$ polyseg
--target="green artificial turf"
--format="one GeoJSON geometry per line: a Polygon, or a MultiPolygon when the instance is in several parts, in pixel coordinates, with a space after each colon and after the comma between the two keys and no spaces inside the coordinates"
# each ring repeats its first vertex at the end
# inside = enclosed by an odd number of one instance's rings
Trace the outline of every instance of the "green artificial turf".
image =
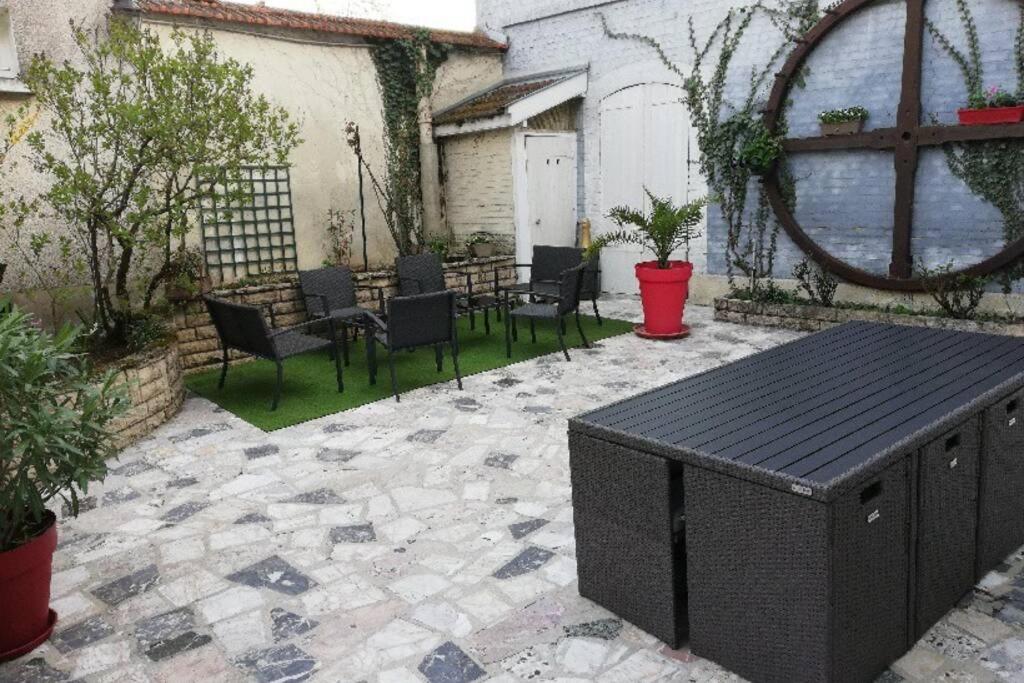
{"type": "MultiPolygon", "coordinates": [[[[188,388],[262,430],[273,431],[384,399],[392,400],[386,350],[377,345],[378,377],[376,386],[369,386],[364,344],[360,341],[350,344],[350,366],[344,369],[345,391],[339,395],[336,385],[334,367],[326,353],[314,353],[288,359],[284,365],[284,381],[281,403],[276,411],[270,411],[275,381],[275,367],[272,362],[260,360],[230,367],[224,389],[218,390],[219,368],[189,377],[186,381],[188,388]]],[[[503,323],[492,324],[492,335],[484,334],[482,318],[478,315],[476,331],[470,331],[468,319],[459,320],[460,366],[463,377],[502,367],[547,354],[560,352],[553,323],[537,323],[537,343],[531,343],[528,324],[519,323],[519,342],[513,342],[511,359],[506,358],[503,323]]],[[[457,392],[450,353],[446,347],[443,373],[436,372],[434,349],[427,348],[395,353],[399,389],[403,392],[441,382],[451,382],[451,392],[457,392]]],[[[583,316],[582,321],[585,333],[591,342],[632,331],[633,324],[622,321],[605,319],[600,327],[594,318],[583,316]]],[[[578,333],[570,317],[566,338],[567,344],[573,348],[582,345],[578,333]]]]}

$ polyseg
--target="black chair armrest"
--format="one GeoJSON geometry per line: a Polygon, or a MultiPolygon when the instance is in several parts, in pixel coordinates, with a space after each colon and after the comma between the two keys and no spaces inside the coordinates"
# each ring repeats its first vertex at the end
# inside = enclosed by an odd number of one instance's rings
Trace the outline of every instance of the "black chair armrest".
{"type": "Polygon", "coordinates": [[[386,322],[378,316],[373,313],[368,311],[365,316],[368,322],[382,331],[386,332],[388,328],[386,322]]]}

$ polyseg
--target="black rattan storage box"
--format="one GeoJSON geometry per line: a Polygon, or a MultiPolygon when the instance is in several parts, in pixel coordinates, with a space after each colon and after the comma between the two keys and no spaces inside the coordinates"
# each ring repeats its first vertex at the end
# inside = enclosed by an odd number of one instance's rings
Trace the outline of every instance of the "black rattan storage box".
{"type": "Polygon", "coordinates": [[[581,593],[673,644],[688,614],[691,651],[754,681],[871,681],[908,649],[921,630],[955,604],[974,563],[978,476],[978,414],[1024,385],[1024,339],[857,322],[824,332],[606,407],[570,421],[570,447],[581,593]],[[685,511],[684,559],[670,530],[679,494],[685,511]],[[956,543],[951,567],[935,567],[943,543],[956,543]],[[686,591],[679,589],[679,572],[686,573],[686,591]],[[681,492],[674,483],[682,466],[681,492]]]}

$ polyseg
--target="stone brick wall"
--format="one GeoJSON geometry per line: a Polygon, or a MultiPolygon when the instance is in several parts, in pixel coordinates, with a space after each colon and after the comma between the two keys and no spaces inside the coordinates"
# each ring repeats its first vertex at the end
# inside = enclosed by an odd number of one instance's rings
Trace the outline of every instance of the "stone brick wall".
{"type": "Polygon", "coordinates": [[[181,356],[177,345],[173,343],[129,358],[119,363],[117,369],[118,375],[117,382],[127,388],[132,404],[130,410],[112,423],[111,428],[115,435],[119,448],[124,448],[144,437],[175,415],[183,403],[185,394],[181,356]]]}
{"type": "Polygon", "coordinates": [[[970,332],[980,332],[1013,336],[1024,336],[1024,324],[961,320],[935,316],[898,314],[881,311],[850,309],[797,304],[764,304],[725,298],[717,298],[714,303],[714,318],[718,321],[781,328],[811,332],[827,329],[852,321],[864,321],[947,329],[970,332]]]}
{"type": "MultiPolygon", "coordinates": [[[[196,299],[180,307],[174,314],[174,323],[178,339],[183,368],[186,373],[199,371],[220,364],[222,355],[216,331],[201,300],[196,299]]],[[[308,320],[303,298],[296,280],[279,283],[254,286],[214,292],[216,296],[238,303],[263,306],[273,311],[276,325],[282,327],[298,324],[308,320]]],[[[467,272],[472,277],[474,293],[493,292],[495,268],[513,263],[513,257],[500,256],[447,264],[447,270],[467,272]]],[[[395,296],[398,285],[392,270],[364,273],[356,273],[357,284],[383,288],[385,297],[395,296]]],[[[373,310],[377,309],[376,294],[373,290],[358,290],[358,298],[361,304],[373,310]]],[[[466,290],[465,278],[453,272],[447,272],[448,287],[458,291],[466,290]]],[[[500,285],[511,284],[516,280],[511,268],[500,271],[500,285]]]]}
{"type": "MultiPolygon", "coordinates": [[[[598,14],[603,14],[613,30],[647,35],[658,41],[672,60],[686,71],[690,60],[687,23],[692,18],[698,39],[704,40],[729,8],[748,5],[747,0],[627,0],[610,3],[591,0],[478,0],[480,25],[506,33],[511,47],[505,58],[506,76],[589,65],[590,83],[580,116],[581,139],[579,213],[596,220],[607,209],[601,199],[600,101],[624,87],[645,83],[681,84],[678,76],[663,67],[649,47],[635,42],[611,40],[604,35],[598,14]]],[[[796,216],[807,232],[836,256],[870,271],[886,273],[890,258],[893,203],[893,156],[886,152],[806,154],[794,159],[798,198],[796,216]]],[[[872,112],[867,129],[891,126],[895,120],[901,76],[905,2],[876,3],[851,18],[816,50],[808,63],[806,87],[793,90],[789,120],[792,135],[815,135],[819,111],[862,104],[872,112]]],[[[1000,214],[951,177],[941,150],[930,150],[922,155],[917,191],[914,255],[931,264],[975,262],[996,252],[1003,244],[1000,214]]],[[[1018,2],[969,2],[981,33],[986,83],[1012,88],[1018,83],[1012,59],[1018,2]]],[[[926,36],[923,74],[923,121],[955,122],[955,109],[967,100],[962,78],[957,66],[926,36]]],[[[763,20],[753,25],[735,59],[729,98],[741,102],[749,83],[749,72],[779,45],[779,32],[763,20]]],[[[930,0],[927,4],[928,17],[961,48],[965,43],[953,0],[930,0]]],[[[708,273],[725,273],[725,227],[716,212],[711,213],[708,230],[708,273]]],[[[780,236],[776,273],[785,277],[804,255],[783,232],[780,236]]]]}

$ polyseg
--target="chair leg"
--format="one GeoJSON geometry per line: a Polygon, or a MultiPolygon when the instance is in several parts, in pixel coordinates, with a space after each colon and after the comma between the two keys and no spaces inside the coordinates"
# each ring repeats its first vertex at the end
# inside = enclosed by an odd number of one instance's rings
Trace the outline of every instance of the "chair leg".
{"type": "Polygon", "coordinates": [[[222,370],[219,381],[218,385],[218,389],[223,389],[225,382],[228,370],[229,364],[229,354],[227,349],[224,349],[223,354],[222,366],[222,370]]]}
{"type": "Polygon", "coordinates": [[[513,341],[518,342],[518,338],[517,319],[513,316],[511,321],[512,333],[512,337],[513,341]]]}
{"type": "Polygon", "coordinates": [[[276,381],[271,411],[276,411],[280,401],[283,382],[283,365],[281,361],[276,361],[276,381]]]}
{"type": "Polygon", "coordinates": [[[592,304],[594,312],[597,322],[599,326],[603,326],[603,320],[598,309],[598,304],[596,298],[592,299],[592,304]]]}
{"type": "Polygon", "coordinates": [[[581,322],[581,320],[578,308],[575,312],[575,320],[578,331],[583,342],[584,347],[588,349],[592,347],[591,346],[585,335],[581,322]]]}
{"type": "Polygon", "coordinates": [[[456,377],[459,390],[463,390],[462,378],[461,375],[458,358],[459,352],[457,343],[451,343],[451,350],[453,363],[456,377]]]}
{"type": "Polygon", "coordinates": [[[504,324],[506,347],[506,356],[510,359],[512,354],[511,351],[511,325],[512,317],[506,308],[504,315],[505,317],[504,324]]]}
{"type": "Polygon", "coordinates": [[[485,333],[489,336],[491,333],[490,312],[490,308],[484,308],[484,315],[485,333]]]}
{"type": "Polygon", "coordinates": [[[373,334],[365,335],[367,361],[369,379],[370,386],[376,385],[377,366],[376,349],[376,340],[373,334]]]}
{"type": "Polygon", "coordinates": [[[565,322],[563,317],[556,324],[556,330],[560,346],[567,361],[571,361],[566,345],[563,330],[564,324],[565,322]]]}
{"type": "Polygon", "coordinates": [[[388,352],[388,359],[390,375],[391,379],[392,389],[396,402],[400,402],[400,397],[398,389],[396,372],[392,350],[389,347],[388,352]]]}
{"type": "Polygon", "coordinates": [[[344,361],[344,366],[347,367],[350,365],[349,340],[349,326],[343,323],[341,326],[342,350],[344,361]]]}
{"type": "Polygon", "coordinates": [[[536,335],[536,324],[534,319],[530,317],[530,323],[531,343],[535,344],[537,340],[536,335]]]}
{"type": "Polygon", "coordinates": [[[470,329],[475,332],[476,319],[475,310],[470,309],[470,329]]]}
{"type": "Polygon", "coordinates": [[[343,368],[341,360],[335,353],[334,361],[336,373],[336,377],[339,393],[344,393],[344,383],[343,368]]]}
{"type": "Polygon", "coordinates": [[[562,317],[559,321],[560,330],[563,335],[567,333],[567,327],[566,322],[564,317],[562,317]]]}
{"type": "Polygon", "coordinates": [[[443,345],[439,344],[435,346],[435,355],[437,372],[443,372],[443,345]]]}

